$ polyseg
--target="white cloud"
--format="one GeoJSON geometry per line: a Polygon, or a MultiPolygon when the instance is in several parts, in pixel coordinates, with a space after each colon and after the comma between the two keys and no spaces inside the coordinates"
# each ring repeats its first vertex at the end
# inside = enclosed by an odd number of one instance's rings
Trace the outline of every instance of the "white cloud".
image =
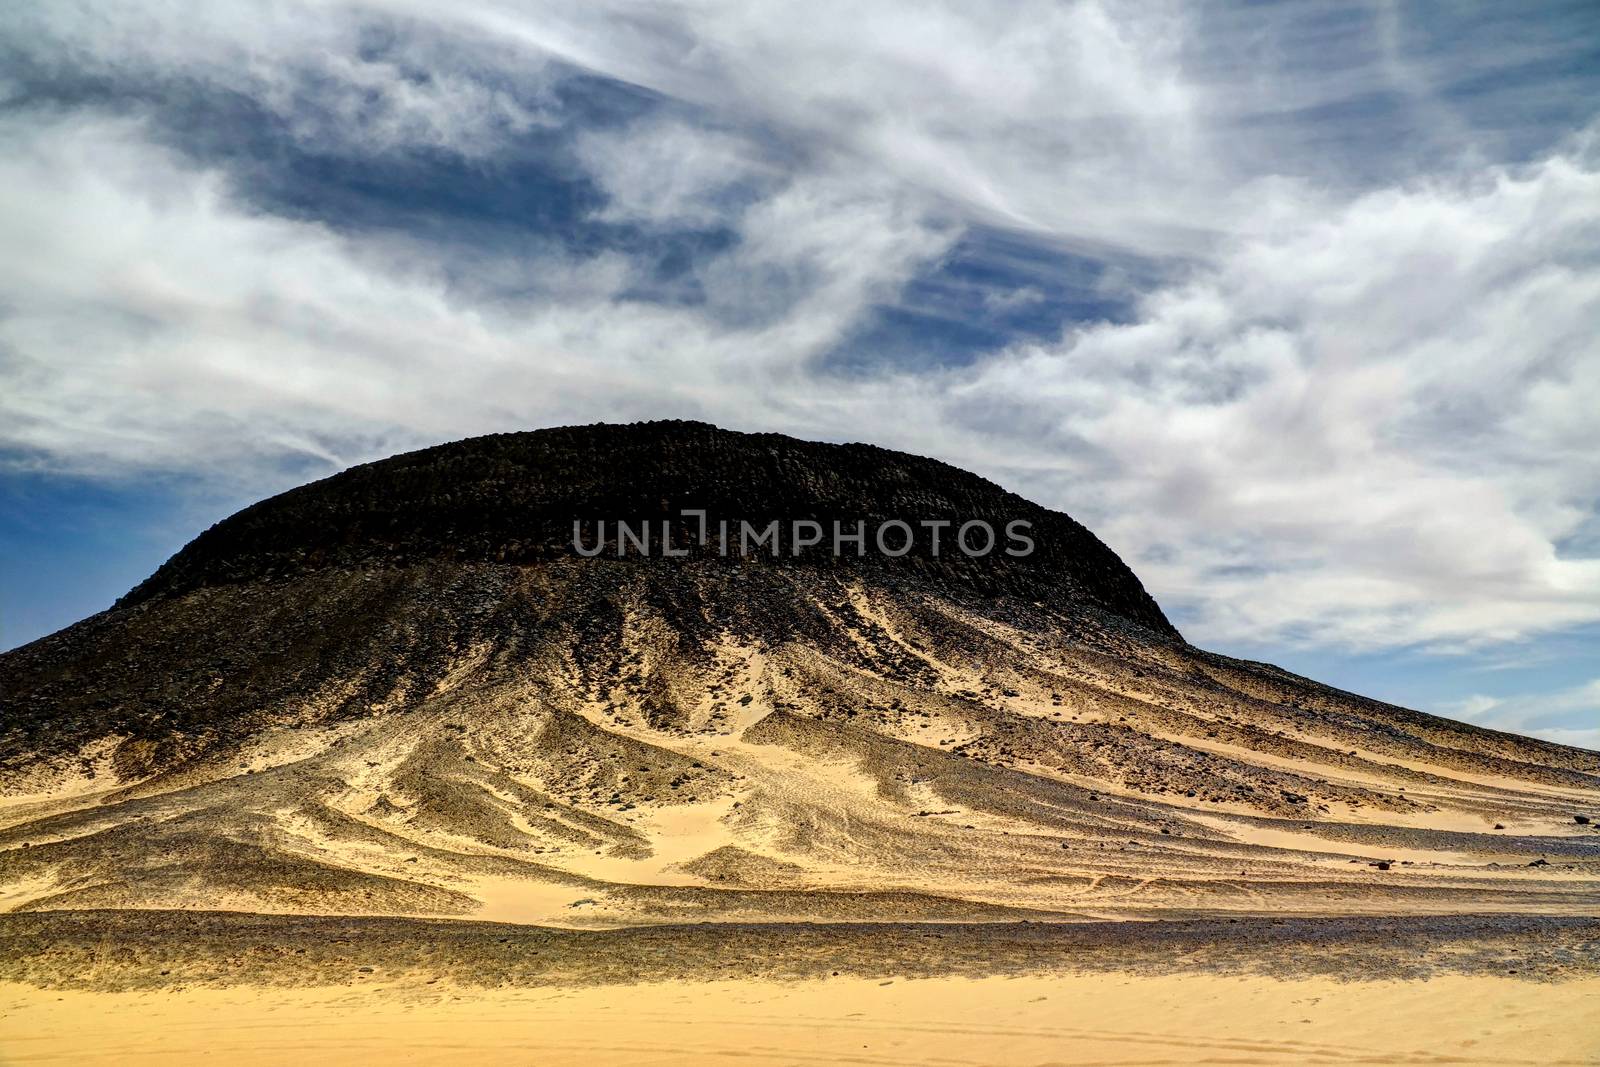
{"type": "Polygon", "coordinates": [[[359,3],[329,5],[292,0],[263,3],[216,2],[198,5],[166,0],[130,5],[84,0],[62,0],[17,9],[0,35],[0,42],[39,62],[39,72],[50,78],[106,79],[127,92],[237,94],[279,121],[296,139],[324,150],[365,154],[411,148],[440,149],[475,158],[499,150],[506,139],[550,121],[548,93],[554,80],[548,56],[505,47],[480,36],[464,42],[438,24],[372,20],[379,8],[359,3]]]}
{"type": "Polygon", "coordinates": [[[1542,727],[1525,731],[1511,730],[1511,732],[1525,732],[1537,737],[1560,744],[1587,749],[1600,752],[1600,728],[1582,728],[1542,727]]]}
{"type": "MultiPolygon", "coordinates": [[[[957,205],[969,218],[1071,236],[1076,241],[1164,254],[1190,250],[1213,223],[1201,222],[1231,178],[1217,172],[1197,141],[1204,131],[1192,119],[1196,93],[1181,79],[1179,7],[1171,4],[1116,5],[1028,0],[997,5],[897,4],[664,3],[645,8],[625,4],[499,3],[488,0],[456,8],[456,24],[504,36],[590,69],[648,87],[728,117],[780,130],[784,137],[957,205]]],[[[421,6],[396,0],[390,8],[417,13],[421,6]]]]}
{"type": "Polygon", "coordinates": [[[1568,745],[1600,751],[1600,726],[1569,726],[1567,722],[1600,723],[1600,677],[1586,683],[1557,691],[1505,697],[1475,695],[1437,707],[1437,713],[1495,729],[1525,734],[1568,745]]]}
{"type": "Polygon", "coordinates": [[[1600,399],[1600,169],[1565,154],[1529,168],[1370,194],[1333,213],[1316,212],[1271,236],[1240,241],[1193,280],[1150,295],[1134,324],[1090,326],[1054,345],[1025,347],[991,361],[951,391],[965,402],[1024,409],[1057,437],[1093,441],[1096,455],[1076,469],[1096,484],[1096,526],[1137,557],[1158,545],[1184,546],[1177,558],[1140,567],[1173,600],[1193,603],[1197,628],[1213,641],[1295,632],[1317,642],[1362,646],[1491,642],[1600,618],[1600,559],[1564,558],[1555,548],[1589,522],[1600,499],[1600,442],[1591,415],[1600,399]]]}
{"type": "Polygon", "coordinates": [[[895,193],[817,173],[785,182],[741,217],[742,241],[700,266],[715,297],[707,306],[675,308],[622,299],[633,266],[620,256],[574,261],[552,255],[522,265],[531,274],[560,273],[559,300],[477,301],[445,279],[444,267],[387,238],[359,239],[319,224],[255,213],[236,201],[222,172],[198,169],[145,139],[140,123],[104,117],[21,112],[0,124],[0,240],[10,252],[0,263],[0,285],[9,305],[0,319],[0,441],[75,470],[181,469],[266,479],[283,456],[313,456],[336,466],[417,443],[479,432],[606,417],[697,414],[756,427],[778,407],[805,362],[841,337],[869,301],[889,295],[947,241],[895,193]]]}
{"type": "Polygon", "coordinates": [[[609,198],[602,218],[683,227],[717,226],[728,217],[727,197],[741,184],[775,179],[774,170],[753,155],[747,142],[735,136],[673,120],[644,120],[623,128],[580,132],[576,152],[609,198]]]}

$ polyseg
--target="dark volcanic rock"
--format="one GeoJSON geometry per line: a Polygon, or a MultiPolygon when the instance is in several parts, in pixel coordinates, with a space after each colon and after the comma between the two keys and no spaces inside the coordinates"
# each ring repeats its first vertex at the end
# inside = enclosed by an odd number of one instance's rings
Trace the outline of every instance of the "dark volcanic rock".
{"type": "Polygon", "coordinates": [[[681,518],[683,509],[704,509],[711,522],[783,523],[785,559],[789,559],[788,524],[807,519],[822,523],[826,543],[798,557],[816,566],[901,571],[941,585],[1101,610],[1175,639],[1178,634],[1126,564],[1082,525],[947,464],[867,445],[814,444],[775,434],[742,434],[692,422],[597,425],[478,437],[366,464],[253,505],[202,534],[120,602],[121,607],[200,588],[337,567],[404,564],[432,560],[519,562],[573,556],[574,521],[607,522],[614,559],[615,522],[648,523],[659,539],[662,519],[674,522],[676,544],[697,552],[698,521],[681,518]],[[917,537],[905,557],[885,557],[869,543],[880,523],[897,519],[910,524],[917,537]],[[994,551],[970,557],[950,545],[961,522],[986,521],[997,534],[994,551]],[[864,521],[869,541],[866,556],[832,556],[831,534],[836,520],[848,534],[864,521]],[[1029,521],[1035,550],[1025,557],[1007,556],[1006,525],[1014,520],[1029,521]],[[925,521],[948,521],[937,558],[925,521]]]}

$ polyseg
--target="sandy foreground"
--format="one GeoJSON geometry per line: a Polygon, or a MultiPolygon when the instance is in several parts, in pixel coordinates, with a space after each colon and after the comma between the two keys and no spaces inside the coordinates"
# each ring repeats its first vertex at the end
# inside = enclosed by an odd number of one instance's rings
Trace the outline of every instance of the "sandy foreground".
{"type": "Polygon", "coordinates": [[[1490,976],[1449,975],[1422,981],[1283,980],[1244,976],[1099,974],[1017,978],[668,983],[577,988],[481,990],[446,985],[300,989],[214,988],[112,993],[0,985],[0,1063],[15,1064],[448,1064],[632,1065],[730,1063],[989,1065],[1222,1063],[1549,1064],[1600,1062],[1600,979],[1549,984],[1490,976]]]}
{"type": "Polygon", "coordinates": [[[775,1064],[1600,1063],[1600,921],[1578,917],[1455,916],[1219,919],[1161,923],[999,924],[701,924],[579,931],[453,920],[223,913],[89,911],[0,914],[0,1064],[537,1064],[775,1064]]]}

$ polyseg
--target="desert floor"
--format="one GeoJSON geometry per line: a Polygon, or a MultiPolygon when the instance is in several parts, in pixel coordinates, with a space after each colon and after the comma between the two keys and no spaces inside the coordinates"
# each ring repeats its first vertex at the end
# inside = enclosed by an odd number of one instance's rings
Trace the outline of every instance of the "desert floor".
{"type": "Polygon", "coordinates": [[[473,989],[453,985],[283,988],[195,988],[113,993],[0,984],[0,1061],[9,1064],[394,1064],[675,1064],[734,1063],[979,1065],[1228,1063],[1549,1064],[1600,1062],[1600,979],[1547,983],[1492,976],[1446,975],[1423,981],[1288,979],[1200,974],[1143,976],[1109,973],[1005,978],[860,979],[662,983],[575,988],[473,989]]]}
{"type": "Polygon", "coordinates": [[[1061,924],[694,924],[588,932],[452,920],[179,912],[82,911],[0,914],[0,1064],[539,1064],[745,1064],[1600,1063],[1600,920],[1580,917],[1434,916],[1061,924]]]}

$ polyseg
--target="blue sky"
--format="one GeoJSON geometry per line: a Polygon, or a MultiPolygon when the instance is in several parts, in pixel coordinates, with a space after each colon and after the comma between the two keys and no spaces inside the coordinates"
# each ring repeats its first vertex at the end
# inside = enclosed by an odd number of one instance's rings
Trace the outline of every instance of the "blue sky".
{"type": "Polygon", "coordinates": [[[0,648],[17,645],[106,606],[199,530],[253,499],[370,458],[470,434],[590,421],[683,416],[828,440],[865,439],[949,460],[1085,521],[1129,561],[1191,640],[1415,707],[1600,748],[1600,109],[1600,9],[1588,0],[1559,3],[1096,3],[555,3],[503,0],[138,4],[61,0],[0,15],[0,571],[0,648]]]}

